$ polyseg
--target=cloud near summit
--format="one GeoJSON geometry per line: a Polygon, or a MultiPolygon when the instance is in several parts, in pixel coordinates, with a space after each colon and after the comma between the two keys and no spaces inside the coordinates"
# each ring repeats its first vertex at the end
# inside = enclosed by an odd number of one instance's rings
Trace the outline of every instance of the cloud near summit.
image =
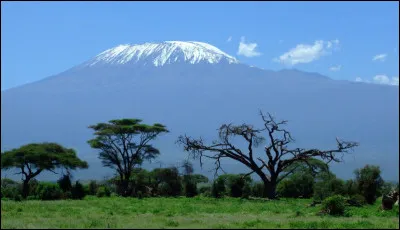
{"type": "Polygon", "coordinates": [[[339,46],[339,40],[335,40],[327,41],[320,40],[316,40],[313,44],[299,44],[295,47],[286,52],[278,57],[273,59],[274,61],[279,62],[283,64],[293,66],[297,64],[305,63],[309,63],[317,60],[322,56],[331,54],[331,52],[337,50],[339,46]]]}
{"type": "Polygon", "coordinates": [[[260,56],[261,54],[260,52],[256,51],[257,45],[257,43],[245,43],[245,37],[242,36],[240,41],[238,50],[237,54],[240,55],[247,57],[253,57],[260,56]]]}

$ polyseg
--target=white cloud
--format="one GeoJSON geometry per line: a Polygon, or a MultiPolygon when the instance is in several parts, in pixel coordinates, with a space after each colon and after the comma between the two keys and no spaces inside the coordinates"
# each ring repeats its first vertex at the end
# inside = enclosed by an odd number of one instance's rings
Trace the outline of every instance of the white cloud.
{"type": "Polygon", "coordinates": [[[321,56],[330,54],[330,51],[335,48],[340,44],[338,39],[330,41],[325,41],[319,40],[315,41],[313,45],[303,44],[299,44],[294,48],[283,54],[278,58],[273,59],[276,61],[288,65],[294,65],[302,63],[309,63],[319,59],[321,56]]]}
{"type": "Polygon", "coordinates": [[[399,86],[399,77],[392,77],[392,85],[396,85],[399,86]]]}
{"type": "Polygon", "coordinates": [[[375,75],[377,76],[373,77],[373,81],[376,83],[381,84],[388,84],[390,83],[390,79],[385,75],[375,75]]]}
{"type": "Polygon", "coordinates": [[[381,75],[377,75],[373,77],[372,82],[368,80],[365,80],[359,77],[358,77],[354,80],[357,82],[374,83],[377,84],[392,85],[399,86],[399,77],[393,77],[390,79],[387,75],[383,75],[383,74],[381,75]]]}
{"type": "Polygon", "coordinates": [[[399,85],[399,78],[397,77],[392,77],[391,80],[388,76],[384,75],[376,75],[373,79],[375,83],[380,84],[397,85],[399,85]]]}
{"type": "Polygon", "coordinates": [[[246,57],[253,57],[261,55],[261,53],[260,53],[255,50],[257,46],[257,44],[255,43],[245,43],[245,37],[241,37],[241,42],[240,40],[238,51],[237,53],[238,55],[242,55],[246,57]]]}
{"type": "Polygon", "coordinates": [[[383,61],[381,62],[385,61],[385,60],[387,56],[387,54],[377,54],[379,55],[375,55],[372,60],[375,61],[383,61]]]}
{"type": "Polygon", "coordinates": [[[333,66],[329,68],[331,70],[329,71],[334,71],[334,72],[342,70],[341,69],[341,65],[336,65],[338,66],[333,66]]]}
{"type": "Polygon", "coordinates": [[[232,40],[232,36],[230,36],[227,40],[227,42],[230,42],[232,40]]]}

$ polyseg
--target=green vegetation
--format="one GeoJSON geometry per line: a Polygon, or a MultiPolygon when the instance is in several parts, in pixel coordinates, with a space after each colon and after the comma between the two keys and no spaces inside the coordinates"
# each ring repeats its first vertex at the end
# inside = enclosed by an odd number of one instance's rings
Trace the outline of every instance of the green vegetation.
{"type": "Polygon", "coordinates": [[[265,128],[257,130],[250,125],[222,125],[219,134],[220,139],[209,146],[205,145],[202,139],[195,139],[182,135],[178,141],[190,155],[196,159],[204,157],[215,160],[217,173],[221,168],[220,159],[231,158],[245,165],[252,171],[246,174],[223,174],[211,181],[202,174],[194,174],[192,163],[185,161],[179,167],[157,168],[150,171],[140,168],[143,162],[157,157],[161,152],[150,144],[157,136],[168,131],[165,126],[157,123],[151,126],[144,124],[138,119],[127,119],[115,120],[90,126],[95,132],[95,138],[88,141],[91,147],[100,150],[99,156],[104,166],[115,169],[115,177],[101,181],[90,181],[84,185],[78,181],[72,183],[71,170],[88,167],[87,163],[79,159],[73,149],[67,149],[56,143],[29,144],[1,154],[1,169],[18,168],[22,176],[22,183],[5,178],[1,180],[1,206],[2,228],[197,228],[201,227],[210,228],[399,228],[398,188],[400,184],[385,182],[381,177],[379,167],[368,165],[355,171],[355,179],[345,181],[336,177],[329,169],[327,162],[333,161],[340,162],[338,154],[346,152],[359,144],[352,142],[337,141],[337,149],[325,151],[314,149],[288,149],[288,145],[293,141],[289,132],[280,127],[287,121],[276,122],[271,115],[266,116],[261,113],[265,128]],[[59,168],[67,170],[55,183],[37,181],[35,177],[45,170],[53,172],[59,168]],[[261,132],[266,132],[266,138],[270,143],[265,148],[267,159],[257,158],[261,165],[257,164],[253,158],[253,148],[266,141],[261,132]],[[247,151],[236,148],[231,142],[232,136],[240,137],[247,142],[247,151]],[[256,173],[261,181],[253,181],[250,175],[256,173]],[[213,152],[214,155],[208,155],[204,152],[213,152]]]}
{"type": "Polygon", "coordinates": [[[134,189],[131,180],[132,173],[135,168],[139,168],[145,160],[150,160],[156,158],[160,153],[160,151],[151,145],[150,141],[154,140],[159,135],[168,131],[164,125],[157,123],[151,126],[152,125],[141,124],[142,120],[138,119],[121,119],[117,120],[111,120],[107,123],[100,123],[88,127],[95,131],[95,138],[88,141],[89,144],[92,148],[100,150],[99,157],[101,160],[104,167],[108,167],[114,169],[119,177],[118,184],[118,194],[125,196],[130,196],[134,193],[134,189]]]}
{"type": "Polygon", "coordinates": [[[21,170],[20,173],[23,177],[22,197],[26,198],[29,194],[29,182],[43,171],[48,171],[55,172],[52,170],[59,168],[65,168],[67,171],[79,168],[88,168],[87,162],[80,160],[77,156],[75,150],[66,148],[56,143],[34,143],[21,146],[20,148],[14,149],[1,154],[1,169],[5,169],[16,168],[21,170]]]}
{"type": "Polygon", "coordinates": [[[379,208],[380,203],[379,199],[374,205],[369,205],[361,208],[357,207],[346,207],[344,218],[318,214],[322,206],[308,207],[310,199],[251,200],[236,198],[229,198],[217,199],[198,196],[193,198],[145,198],[141,199],[121,197],[99,198],[92,196],[88,196],[81,200],[35,201],[16,202],[12,201],[1,201],[1,228],[394,228],[399,228],[398,209],[382,212],[379,208]]]}

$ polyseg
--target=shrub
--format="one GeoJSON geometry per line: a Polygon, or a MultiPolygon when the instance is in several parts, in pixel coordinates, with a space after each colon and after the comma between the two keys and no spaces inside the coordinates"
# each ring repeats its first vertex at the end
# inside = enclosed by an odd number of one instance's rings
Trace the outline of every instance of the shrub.
{"type": "Polygon", "coordinates": [[[57,182],[59,186],[62,190],[64,192],[71,191],[72,186],[71,182],[70,177],[69,175],[63,175],[57,182]]]}
{"type": "Polygon", "coordinates": [[[97,195],[98,190],[99,186],[96,181],[92,180],[89,182],[88,189],[88,194],[91,195],[97,195]]]}
{"type": "Polygon", "coordinates": [[[251,188],[251,195],[255,197],[263,197],[264,191],[264,184],[261,182],[257,182],[256,184],[255,182],[251,188]]]}
{"type": "Polygon", "coordinates": [[[37,188],[36,193],[39,199],[44,200],[54,200],[61,199],[63,194],[62,190],[61,189],[58,184],[50,183],[40,183],[37,188]]]}
{"type": "Polygon", "coordinates": [[[191,181],[187,181],[184,186],[185,186],[184,188],[185,196],[188,197],[193,197],[197,195],[198,194],[197,192],[197,188],[196,184],[191,181]]]}
{"type": "Polygon", "coordinates": [[[247,199],[249,198],[251,193],[251,189],[249,184],[245,184],[242,191],[242,196],[240,197],[247,199]]]}
{"type": "Polygon", "coordinates": [[[19,202],[23,200],[22,196],[20,195],[22,194],[16,194],[13,199],[15,201],[19,202]]]}
{"type": "Polygon", "coordinates": [[[139,199],[143,199],[143,195],[142,191],[138,191],[137,194],[137,198],[139,199]]]}
{"type": "Polygon", "coordinates": [[[325,199],[322,203],[322,211],[330,215],[343,215],[345,210],[345,204],[346,202],[344,197],[340,195],[335,195],[325,199]]]}
{"type": "Polygon", "coordinates": [[[151,173],[151,177],[154,182],[156,182],[153,187],[158,191],[158,195],[165,196],[177,196],[181,195],[182,189],[182,181],[179,175],[179,172],[177,168],[173,167],[171,168],[160,168],[154,169],[151,173]]]}
{"type": "Polygon", "coordinates": [[[357,194],[358,192],[357,183],[353,180],[350,179],[350,180],[345,181],[344,186],[344,190],[345,194],[349,196],[353,196],[357,194]]]}
{"type": "Polygon", "coordinates": [[[7,198],[14,199],[14,197],[20,194],[21,194],[21,190],[20,186],[17,186],[13,185],[13,186],[6,187],[2,187],[1,190],[1,197],[7,198]]]}
{"type": "Polygon", "coordinates": [[[167,182],[161,182],[158,186],[158,195],[163,196],[170,196],[168,195],[172,194],[172,190],[170,186],[167,182]]]}
{"type": "Polygon", "coordinates": [[[39,185],[39,181],[34,178],[35,179],[31,179],[29,183],[29,194],[32,196],[37,196],[36,192],[39,185]]]}
{"type": "Polygon", "coordinates": [[[294,174],[293,174],[288,178],[280,182],[277,187],[277,193],[282,197],[286,197],[299,198],[297,197],[309,198],[313,195],[314,185],[314,177],[307,171],[305,172],[298,172],[294,174]]]}
{"type": "Polygon", "coordinates": [[[73,186],[71,191],[72,195],[72,199],[83,199],[85,196],[86,195],[82,184],[78,181],[77,180],[74,186],[73,186]]]}
{"type": "Polygon", "coordinates": [[[384,183],[384,182],[380,175],[381,172],[379,166],[374,166],[366,165],[364,168],[355,170],[356,179],[358,187],[358,190],[361,195],[363,195],[367,203],[372,204],[376,201],[376,197],[380,195],[379,191],[380,191],[384,183]]]}
{"type": "Polygon", "coordinates": [[[211,196],[215,198],[220,198],[224,196],[225,194],[225,184],[224,180],[222,180],[218,178],[218,179],[214,181],[212,186],[211,189],[211,196]]]}
{"type": "Polygon", "coordinates": [[[107,186],[102,186],[98,187],[96,195],[98,197],[110,197],[111,195],[111,193],[107,186]]]}
{"type": "Polygon", "coordinates": [[[207,193],[211,193],[211,186],[209,185],[204,185],[200,187],[199,187],[198,191],[199,189],[199,194],[203,194],[209,192],[207,193]]]}
{"type": "Polygon", "coordinates": [[[366,200],[365,199],[362,195],[358,194],[351,196],[349,200],[348,201],[349,204],[356,206],[361,206],[365,204],[366,204],[366,200]]]}
{"type": "Polygon", "coordinates": [[[65,193],[64,191],[63,198],[64,199],[72,199],[72,192],[70,191],[66,191],[65,193]]]}
{"type": "Polygon", "coordinates": [[[336,177],[333,173],[322,174],[318,180],[314,185],[314,192],[313,199],[316,201],[321,201],[327,198],[328,197],[335,195],[343,195],[347,192],[345,192],[344,184],[343,180],[336,178],[336,177]]]}

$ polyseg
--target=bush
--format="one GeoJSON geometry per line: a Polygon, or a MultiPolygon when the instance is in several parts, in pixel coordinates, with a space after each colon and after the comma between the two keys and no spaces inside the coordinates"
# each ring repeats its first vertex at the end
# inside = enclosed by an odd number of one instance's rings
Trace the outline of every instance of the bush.
{"type": "Polygon", "coordinates": [[[241,197],[245,199],[248,199],[249,198],[251,193],[251,189],[249,184],[245,184],[242,191],[242,195],[241,197]]]}
{"type": "Polygon", "coordinates": [[[363,195],[367,203],[372,204],[376,201],[377,196],[380,196],[380,191],[384,183],[384,182],[380,175],[381,172],[379,166],[374,166],[366,165],[364,168],[355,170],[356,179],[358,187],[358,190],[361,195],[363,195]]]}
{"type": "Polygon", "coordinates": [[[143,195],[142,191],[138,191],[137,194],[137,198],[139,199],[143,199],[143,195]]]}
{"type": "Polygon", "coordinates": [[[111,195],[111,193],[107,186],[102,186],[98,187],[96,195],[98,197],[110,197],[111,195]]]}
{"type": "Polygon", "coordinates": [[[14,197],[21,194],[21,190],[20,186],[16,186],[15,185],[7,187],[2,187],[1,190],[1,197],[12,199],[14,199],[14,197]]]}
{"type": "Polygon", "coordinates": [[[78,181],[77,180],[74,186],[73,186],[71,191],[72,195],[72,199],[83,199],[85,196],[86,195],[82,184],[78,181]]]}
{"type": "Polygon", "coordinates": [[[220,198],[224,196],[225,194],[226,189],[225,188],[225,181],[219,178],[218,179],[214,181],[212,186],[211,189],[211,196],[215,198],[220,198]]]}
{"type": "Polygon", "coordinates": [[[196,184],[190,181],[187,181],[185,184],[184,190],[186,198],[187,197],[193,197],[197,195],[198,194],[197,192],[197,188],[196,184]]]}
{"type": "Polygon", "coordinates": [[[19,202],[23,200],[22,196],[20,195],[22,194],[16,194],[13,199],[15,201],[19,202]]]}
{"type": "Polygon", "coordinates": [[[88,194],[91,195],[97,195],[98,190],[99,186],[96,181],[92,180],[89,182],[88,189],[88,194]]]}
{"type": "Polygon", "coordinates": [[[64,199],[72,199],[72,192],[70,191],[66,191],[65,193],[64,191],[63,198],[64,199]]]}
{"type": "Polygon", "coordinates": [[[313,195],[314,187],[314,177],[307,171],[305,172],[298,172],[294,174],[293,174],[288,178],[280,182],[277,187],[277,193],[282,197],[287,197],[296,198],[300,197],[305,198],[309,198],[313,195]]]}
{"type": "Polygon", "coordinates": [[[64,192],[71,191],[72,186],[71,182],[70,177],[69,175],[63,175],[57,182],[59,186],[62,190],[64,192]]]}
{"type": "Polygon", "coordinates": [[[345,206],[346,202],[344,197],[340,195],[335,195],[325,199],[322,203],[322,211],[327,214],[332,215],[343,215],[345,210],[345,206]]]}
{"type": "Polygon", "coordinates": [[[366,200],[365,199],[362,195],[358,194],[351,196],[349,200],[348,199],[348,203],[354,206],[362,206],[366,204],[366,200]]]}
{"type": "Polygon", "coordinates": [[[345,194],[349,196],[353,196],[357,194],[358,192],[357,183],[353,180],[350,179],[350,180],[345,181],[344,186],[344,190],[345,194]]]}
{"type": "Polygon", "coordinates": [[[155,169],[151,172],[151,176],[152,180],[156,182],[154,185],[158,193],[158,195],[165,196],[177,196],[181,195],[182,189],[182,181],[179,175],[179,172],[177,168],[173,167],[171,168],[159,168],[155,169]]]}
{"type": "Polygon", "coordinates": [[[209,185],[202,185],[204,186],[200,186],[198,190],[199,190],[199,194],[203,194],[209,192],[207,193],[211,193],[211,186],[209,185]]]}
{"type": "Polygon", "coordinates": [[[263,197],[264,191],[264,184],[261,182],[257,182],[256,184],[255,182],[251,188],[251,195],[255,197],[263,197]]]}
{"type": "Polygon", "coordinates": [[[314,184],[314,192],[313,199],[316,201],[321,201],[327,198],[328,197],[335,195],[343,195],[345,194],[344,181],[340,179],[336,178],[335,174],[330,173],[325,174],[321,175],[318,181],[314,184]]]}
{"type": "Polygon", "coordinates": [[[157,192],[158,190],[158,195],[163,196],[170,196],[168,195],[172,194],[172,190],[170,186],[167,182],[162,182],[158,185],[157,192]]]}
{"type": "Polygon", "coordinates": [[[50,183],[40,183],[37,188],[36,193],[39,199],[44,200],[57,200],[62,198],[63,192],[59,186],[58,184],[50,183]]]}

